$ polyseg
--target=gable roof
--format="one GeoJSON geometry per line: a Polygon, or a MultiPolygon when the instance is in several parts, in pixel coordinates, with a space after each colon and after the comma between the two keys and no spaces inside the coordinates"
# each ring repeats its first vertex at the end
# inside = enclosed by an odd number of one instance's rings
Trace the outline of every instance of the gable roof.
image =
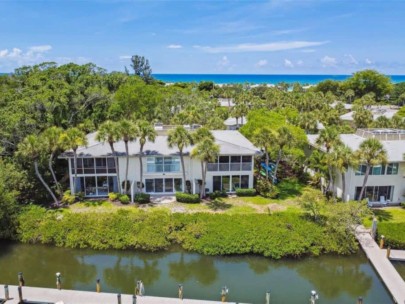
{"type": "MultiPolygon", "coordinates": [[[[256,147],[238,131],[230,130],[217,130],[212,131],[215,141],[220,147],[220,155],[255,155],[261,151],[256,147]]],[[[77,151],[78,157],[104,157],[112,155],[109,144],[96,141],[95,139],[97,132],[94,132],[87,135],[88,143],[88,147],[79,147],[77,151]]],[[[146,142],[144,149],[144,155],[165,155],[169,156],[174,155],[179,155],[177,147],[169,148],[167,142],[167,135],[157,135],[154,143],[150,142],[146,142]]],[[[138,156],[140,148],[139,141],[129,143],[128,148],[130,156],[138,156]]],[[[125,144],[122,140],[114,144],[114,148],[116,151],[118,156],[126,156],[125,149],[125,144]]],[[[67,151],[60,156],[66,158],[73,157],[73,151],[67,151]]],[[[188,155],[192,150],[194,146],[189,146],[184,149],[183,155],[188,155]]]]}
{"type": "MultiPolygon", "coordinates": [[[[380,140],[384,147],[387,152],[388,161],[393,162],[402,162],[405,160],[403,159],[405,152],[405,140],[380,140]]],[[[356,134],[341,134],[340,137],[343,143],[353,151],[358,150],[360,145],[366,138],[363,137],[356,134]]],[[[319,135],[307,135],[308,140],[311,146],[318,147],[316,144],[316,140],[319,135]]],[[[321,150],[325,151],[322,147],[321,150]]]]}

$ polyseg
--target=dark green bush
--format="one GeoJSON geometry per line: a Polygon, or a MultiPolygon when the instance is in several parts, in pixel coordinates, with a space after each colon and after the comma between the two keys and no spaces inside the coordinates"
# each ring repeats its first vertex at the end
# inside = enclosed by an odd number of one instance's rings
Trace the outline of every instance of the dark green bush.
{"type": "Polygon", "coordinates": [[[120,195],[118,199],[119,199],[119,201],[123,204],[128,204],[130,203],[130,199],[129,199],[128,195],[124,194],[122,195],[120,195]]]}
{"type": "Polygon", "coordinates": [[[212,200],[216,199],[217,198],[224,198],[228,196],[228,194],[224,190],[222,191],[215,191],[211,193],[208,194],[209,198],[212,200]]]}
{"type": "Polygon", "coordinates": [[[186,203],[200,203],[200,198],[198,194],[192,194],[180,192],[177,192],[176,195],[176,200],[177,202],[186,203]]]}
{"type": "Polygon", "coordinates": [[[150,194],[144,193],[136,193],[134,196],[134,201],[139,204],[145,204],[150,203],[150,194]]]}
{"type": "Polygon", "coordinates": [[[256,189],[252,188],[244,189],[237,188],[239,189],[236,189],[236,195],[242,197],[248,197],[255,196],[257,194],[256,189]]]}
{"type": "Polygon", "coordinates": [[[279,194],[279,189],[267,179],[262,178],[257,181],[256,189],[259,194],[264,197],[269,198],[277,198],[279,194]]]}

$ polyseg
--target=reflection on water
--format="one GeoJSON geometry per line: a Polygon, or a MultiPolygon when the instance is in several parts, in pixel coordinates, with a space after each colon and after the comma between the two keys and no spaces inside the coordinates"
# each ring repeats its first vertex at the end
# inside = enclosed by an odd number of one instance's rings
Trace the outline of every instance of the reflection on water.
{"type": "Polygon", "coordinates": [[[59,248],[37,245],[31,245],[0,243],[0,283],[17,284],[17,272],[23,271],[27,286],[55,287],[55,272],[62,272],[62,288],[94,291],[97,278],[101,279],[102,290],[112,292],[133,293],[136,280],[143,280],[147,295],[177,297],[177,283],[184,283],[184,295],[189,298],[219,300],[220,287],[226,285],[230,288],[229,300],[237,302],[264,303],[265,291],[271,290],[272,303],[307,303],[311,289],[317,290],[323,303],[355,303],[358,296],[363,296],[365,303],[392,303],[389,295],[363,254],[347,257],[327,256],[297,260],[286,260],[276,261],[254,256],[216,257],[205,256],[173,249],[167,252],[151,253],[128,251],[97,251],[86,249],[75,249],[59,248]]]}
{"type": "Polygon", "coordinates": [[[393,263],[395,267],[403,279],[405,280],[405,262],[395,262],[393,263]]]}

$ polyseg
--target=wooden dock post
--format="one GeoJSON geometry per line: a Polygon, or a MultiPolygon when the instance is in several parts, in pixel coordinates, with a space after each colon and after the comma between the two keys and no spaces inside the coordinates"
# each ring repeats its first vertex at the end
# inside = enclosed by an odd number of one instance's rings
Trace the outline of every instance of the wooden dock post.
{"type": "Polygon", "coordinates": [[[363,304],[363,298],[362,297],[358,297],[357,304],[363,304]]]}
{"type": "Polygon", "coordinates": [[[10,299],[9,294],[9,290],[8,285],[5,285],[4,288],[5,296],[5,300],[9,300],[10,299]]]}
{"type": "Polygon", "coordinates": [[[121,294],[118,294],[117,297],[118,304],[121,304],[121,294]]]}
{"type": "Polygon", "coordinates": [[[267,291],[266,294],[266,304],[270,304],[270,291],[267,291]]]}
{"type": "Polygon", "coordinates": [[[22,290],[22,286],[18,286],[19,303],[19,304],[23,304],[24,303],[23,299],[22,290]]]}
{"type": "Polygon", "coordinates": [[[61,274],[62,273],[58,272],[56,274],[56,288],[59,290],[61,290],[61,274]]]}
{"type": "Polygon", "coordinates": [[[391,252],[391,247],[389,246],[388,245],[386,253],[386,256],[389,260],[391,252]]]}
{"type": "Polygon", "coordinates": [[[137,300],[137,299],[136,295],[133,295],[132,298],[132,304],[136,304],[137,300]]]}
{"type": "Polygon", "coordinates": [[[100,283],[100,279],[97,279],[96,284],[96,292],[99,293],[100,293],[101,289],[100,283]]]}
{"type": "Polygon", "coordinates": [[[384,235],[381,235],[380,244],[380,249],[383,249],[384,245],[384,237],[385,239],[384,235]]]}
{"type": "Polygon", "coordinates": [[[19,286],[21,287],[25,285],[25,281],[23,276],[23,272],[19,272],[18,275],[19,286]]]}
{"type": "Polygon", "coordinates": [[[227,296],[229,292],[228,288],[225,286],[224,286],[221,291],[221,302],[227,302],[227,296]]]}
{"type": "Polygon", "coordinates": [[[183,286],[184,285],[180,284],[178,286],[178,295],[179,299],[183,300],[183,286]]]}

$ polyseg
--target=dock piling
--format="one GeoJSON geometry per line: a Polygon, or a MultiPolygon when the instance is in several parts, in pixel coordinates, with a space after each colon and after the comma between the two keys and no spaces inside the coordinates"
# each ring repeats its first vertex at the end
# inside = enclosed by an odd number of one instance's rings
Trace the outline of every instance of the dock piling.
{"type": "Polygon", "coordinates": [[[136,295],[133,295],[132,298],[132,304],[136,304],[137,300],[137,299],[136,295]]]}
{"type": "Polygon", "coordinates": [[[178,295],[179,299],[183,300],[183,286],[184,285],[180,284],[178,286],[178,295]]]}
{"type": "Polygon", "coordinates": [[[19,272],[18,275],[19,286],[21,287],[25,285],[25,281],[23,276],[23,272],[19,272]]]}
{"type": "Polygon", "coordinates": [[[227,296],[229,292],[229,290],[225,285],[223,288],[222,286],[221,295],[221,302],[227,302],[227,296]]]}
{"type": "Polygon", "coordinates": [[[383,249],[384,245],[384,239],[385,239],[384,235],[381,235],[380,244],[380,249],[383,249]]]}
{"type": "Polygon", "coordinates": [[[363,298],[362,297],[358,297],[357,304],[363,304],[363,298]]]}
{"type": "Polygon", "coordinates": [[[121,304],[121,294],[118,294],[117,296],[117,300],[118,302],[116,303],[121,304]]]}
{"type": "Polygon", "coordinates": [[[267,291],[266,294],[266,304],[270,304],[270,291],[267,291]]]}
{"type": "Polygon", "coordinates": [[[19,303],[19,304],[23,304],[24,303],[23,299],[22,290],[22,286],[18,286],[19,303]]]}
{"type": "Polygon", "coordinates": [[[9,300],[10,299],[9,294],[9,290],[8,285],[5,285],[4,288],[5,296],[5,300],[9,300]]]}
{"type": "Polygon", "coordinates": [[[56,288],[59,290],[61,290],[61,274],[62,273],[58,272],[56,274],[56,288]]]}
{"type": "Polygon", "coordinates": [[[99,293],[100,293],[101,289],[100,283],[100,279],[97,279],[96,284],[96,292],[99,293]]]}
{"type": "Polygon", "coordinates": [[[391,252],[391,248],[389,245],[386,252],[386,256],[389,260],[391,252]]]}

